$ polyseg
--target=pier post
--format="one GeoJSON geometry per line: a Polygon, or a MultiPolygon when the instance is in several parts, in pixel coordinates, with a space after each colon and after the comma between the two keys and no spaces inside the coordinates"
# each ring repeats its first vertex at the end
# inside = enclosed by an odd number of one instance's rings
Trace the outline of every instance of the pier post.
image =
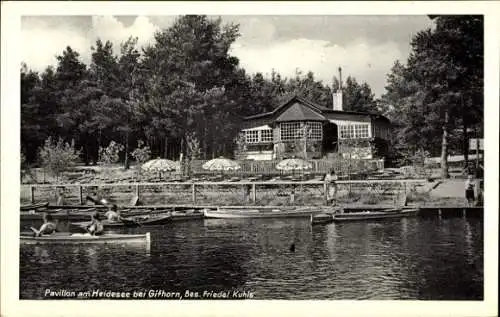
{"type": "Polygon", "coordinates": [[[135,187],[135,194],[138,200],[139,200],[140,188],[139,183],[137,183],[135,187]]]}
{"type": "Polygon", "coordinates": [[[31,202],[31,203],[35,203],[35,186],[31,186],[30,188],[31,196],[30,198],[31,202]]]}
{"type": "Polygon", "coordinates": [[[465,219],[466,215],[466,208],[463,208],[462,211],[462,217],[464,217],[465,219]]]}
{"type": "Polygon", "coordinates": [[[193,204],[196,204],[196,192],[195,183],[194,183],[191,185],[192,197],[193,204]]]}
{"type": "Polygon", "coordinates": [[[252,201],[255,205],[256,201],[256,184],[252,184],[252,201]]]}
{"type": "Polygon", "coordinates": [[[325,205],[328,205],[328,187],[326,182],[323,183],[323,187],[324,197],[325,205]]]}
{"type": "Polygon", "coordinates": [[[80,205],[83,205],[84,204],[83,191],[83,186],[81,185],[79,185],[79,195],[80,205]]]}

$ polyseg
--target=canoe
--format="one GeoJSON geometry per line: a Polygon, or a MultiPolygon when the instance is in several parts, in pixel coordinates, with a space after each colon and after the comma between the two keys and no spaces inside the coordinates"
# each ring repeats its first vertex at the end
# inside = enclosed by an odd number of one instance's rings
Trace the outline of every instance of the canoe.
{"type": "Polygon", "coordinates": [[[200,220],[204,219],[204,213],[201,211],[190,209],[191,210],[175,211],[171,213],[172,221],[181,221],[196,220],[200,220]]]}
{"type": "MultiPolygon", "coordinates": [[[[71,211],[53,211],[47,212],[55,219],[61,220],[82,221],[90,219],[90,214],[96,210],[80,211],[71,211]]],[[[43,220],[43,213],[37,212],[20,212],[20,221],[37,220],[43,220]]]]}
{"type": "Polygon", "coordinates": [[[49,202],[45,202],[41,203],[31,204],[22,205],[20,206],[20,210],[23,211],[36,210],[34,209],[44,208],[48,206],[49,204],[49,202]]]}
{"type": "MultiPolygon", "coordinates": [[[[111,221],[105,220],[101,221],[105,229],[106,228],[117,228],[128,227],[128,228],[141,226],[148,225],[159,225],[167,223],[171,221],[171,216],[168,214],[164,214],[162,215],[140,216],[125,218],[121,221],[111,221]]],[[[72,226],[81,227],[85,227],[91,224],[88,220],[87,222],[77,222],[71,223],[72,226]]]]}
{"type": "Polygon", "coordinates": [[[259,208],[242,210],[227,208],[219,208],[216,210],[203,209],[205,218],[272,218],[283,218],[306,217],[311,217],[312,214],[317,211],[316,209],[306,208],[282,209],[259,208]]]}
{"type": "Polygon", "coordinates": [[[20,241],[21,244],[75,244],[98,243],[138,243],[150,244],[150,233],[140,234],[106,234],[99,236],[92,236],[88,234],[73,234],[65,232],[66,233],[57,233],[49,236],[35,237],[31,234],[21,234],[20,241]]]}
{"type": "Polygon", "coordinates": [[[311,216],[311,222],[313,225],[324,224],[330,223],[333,222],[333,216],[332,214],[322,213],[320,214],[311,216]]]}
{"type": "Polygon", "coordinates": [[[418,213],[418,209],[407,209],[395,208],[393,209],[387,209],[379,211],[369,211],[351,212],[337,213],[333,214],[333,221],[337,222],[348,221],[378,220],[382,219],[399,218],[416,215],[418,213]]]}

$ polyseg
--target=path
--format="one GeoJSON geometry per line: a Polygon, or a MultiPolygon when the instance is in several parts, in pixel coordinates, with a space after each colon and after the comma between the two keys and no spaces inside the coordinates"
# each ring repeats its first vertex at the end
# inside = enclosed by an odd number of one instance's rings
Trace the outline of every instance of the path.
{"type": "Polygon", "coordinates": [[[440,184],[434,189],[430,191],[431,196],[438,197],[460,197],[460,198],[464,197],[464,190],[465,180],[448,179],[440,184]]]}

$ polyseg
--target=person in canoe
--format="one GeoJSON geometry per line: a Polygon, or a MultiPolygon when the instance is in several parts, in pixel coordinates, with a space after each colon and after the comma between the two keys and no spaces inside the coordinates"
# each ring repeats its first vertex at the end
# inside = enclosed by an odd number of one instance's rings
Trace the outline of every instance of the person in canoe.
{"type": "Polygon", "coordinates": [[[117,207],[114,203],[105,214],[105,216],[109,222],[115,222],[122,221],[122,218],[119,211],[117,207]]]}
{"type": "Polygon", "coordinates": [[[100,217],[98,212],[96,212],[91,215],[91,222],[87,228],[86,228],[88,232],[92,235],[102,235],[104,230],[104,227],[100,220],[100,217]]]}
{"type": "Polygon", "coordinates": [[[36,237],[39,237],[43,235],[50,235],[57,231],[57,227],[52,216],[49,214],[45,213],[43,216],[44,223],[41,225],[40,229],[37,230],[36,228],[32,227],[30,228],[34,233],[36,237]]]}
{"type": "Polygon", "coordinates": [[[326,183],[327,187],[327,200],[329,205],[330,203],[333,207],[335,205],[335,201],[337,189],[337,183],[336,185],[337,178],[337,174],[336,176],[335,171],[333,168],[325,175],[324,182],[326,183]]]}

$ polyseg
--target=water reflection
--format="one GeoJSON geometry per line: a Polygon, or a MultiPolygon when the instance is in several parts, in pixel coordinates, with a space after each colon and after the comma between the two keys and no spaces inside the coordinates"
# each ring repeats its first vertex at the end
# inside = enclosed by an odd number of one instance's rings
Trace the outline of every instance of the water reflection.
{"type": "Polygon", "coordinates": [[[313,226],[305,219],[206,220],[202,222],[173,223],[162,226],[122,230],[130,233],[151,232],[152,242],[150,250],[131,246],[99,245],[59,246],[22,246],[20,262],[20,298],[43,298],[41,292],[47,288],[132,290],[159,289],[184,291],[188,289],[193,291],[239,289],[251,290],[258,299],[481,299],[483,283],[483,236],[481,219],[436,218],[414,218],[377,222],[332,224],[313,226]],[[295,250],[289,249],[293,242],[295,250]]]}

